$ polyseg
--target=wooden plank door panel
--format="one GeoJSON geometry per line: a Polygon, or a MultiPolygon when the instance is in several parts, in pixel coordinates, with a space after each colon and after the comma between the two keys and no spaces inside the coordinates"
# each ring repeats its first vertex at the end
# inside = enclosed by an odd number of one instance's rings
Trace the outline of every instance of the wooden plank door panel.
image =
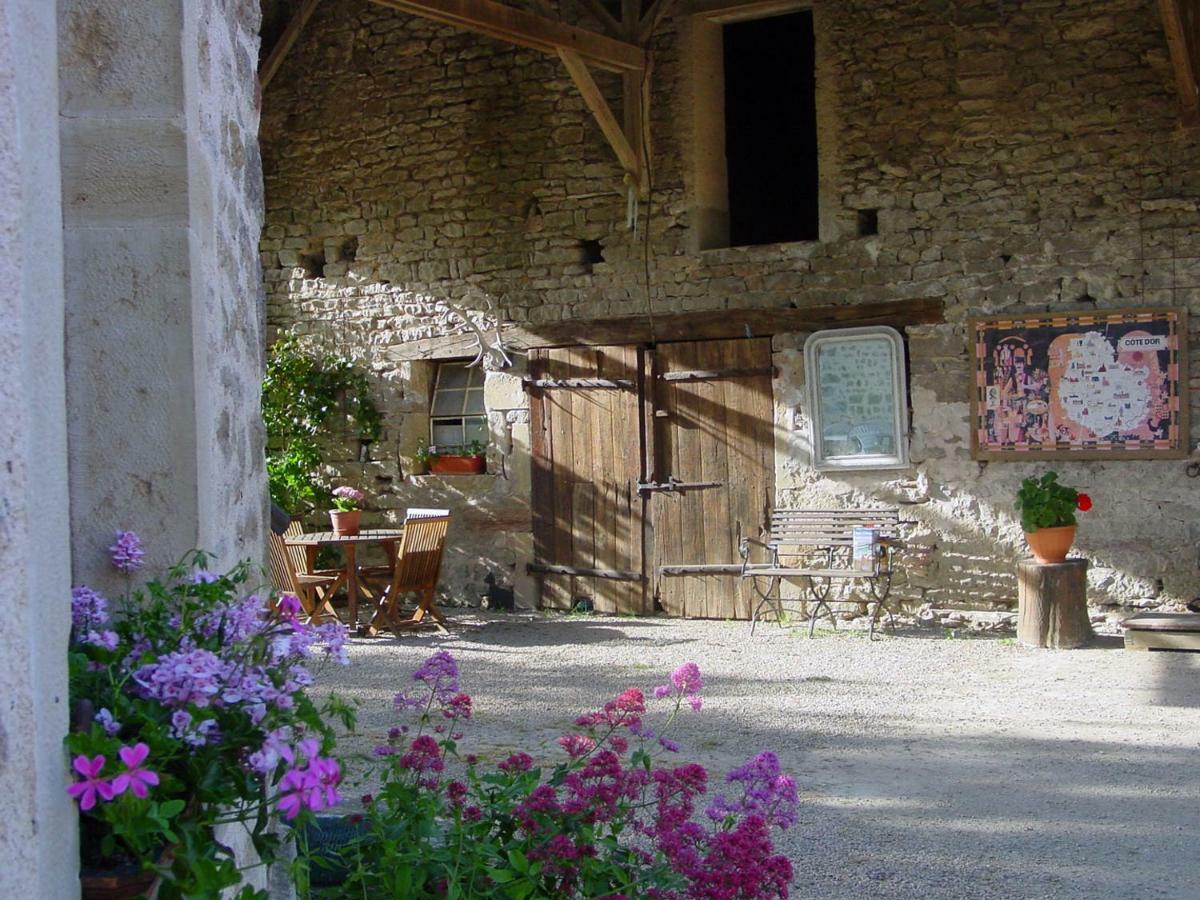
{"type": "MultiPolygon", "coordinates": [[[[639,434],[640,400],[636,387],[624,388],[535,388],[531,404],[535,564],[566,566],[576,569],[642,573],[642,503],[636,488],[641,469],[639,434]]],[[[535,379],[606,379],[638,385],[641,361],[637,347],[616,346],[531,351],[530,371],[535,379]]],[[[647,611],[644,579],[628,580],[550,573],[541,574],[543,607],[570,610],[579,599],[589,599],[597,612],[642,614],[647,611]]]]}
{"type": "MultiPolygon", "coordinates": [[[[737,550],[737,533],[757,536],[774,489],[773,403],[770,370],[771,352],[768,338],[659,345],[656,350],[655,405],[664,414],[653,418],[663,471],[655,477],[661,481],[672,476],[683,482],[719,482],[721,486],[677,493],[663,492],[652,495],[649,512],[655,537],[654,568],[665,565],[735,565],[740,561],[737,550]],[[691,381],[666,381],[660,375],[701,370],[716,372],[727,370],[758,370],[764,374],[703,378],[691,381]]],[[[749,618],[752,592],[736,575],[655,576],[659,602],[667,615],[713,618],[749,618]]]]}

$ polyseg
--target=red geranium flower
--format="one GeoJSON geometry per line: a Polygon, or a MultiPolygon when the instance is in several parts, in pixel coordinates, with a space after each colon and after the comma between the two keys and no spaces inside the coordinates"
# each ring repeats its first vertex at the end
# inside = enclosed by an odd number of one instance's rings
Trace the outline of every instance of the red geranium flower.
{"type": "Polygon", "coordinates": [[[1084,493],[1079,493],[1077,497],[1077,508],[1081,511],[1087,511],[1091,509],[1093,505],[1093,502],[1089,495],[1084,493]]]}

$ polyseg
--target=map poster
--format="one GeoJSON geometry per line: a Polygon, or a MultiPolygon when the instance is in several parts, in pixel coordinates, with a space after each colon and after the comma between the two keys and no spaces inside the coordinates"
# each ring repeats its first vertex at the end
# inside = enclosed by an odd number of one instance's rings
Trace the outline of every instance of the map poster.
{"type": "Polygon", "coordinates": [[[1186,312],[1181,309],[1137,309],[1080,313],[1012,315],[971,320],[969,332],[974,376],[971,391],[972,452],[975,459],[1083,458],[1179,458],[1188,454],[1186,312]]]}

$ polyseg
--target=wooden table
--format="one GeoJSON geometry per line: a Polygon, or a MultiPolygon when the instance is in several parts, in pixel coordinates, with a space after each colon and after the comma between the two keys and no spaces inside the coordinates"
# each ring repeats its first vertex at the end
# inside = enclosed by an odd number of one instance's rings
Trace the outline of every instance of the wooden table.
{"type": "Polygon", "coordinates": [[[287,545],[304,547],[307,571],[311,573],[315,571],[317,553],[320,547],[331,546],[341,548],[344,556],[344,576],[349,604],[349,625],[353,631],[358,625],[358,603],[360,591],[356,557],[359,544],[381,544],[388,557],[389,566],[396,566],[397,544],[404,534],[403,529],[366,529],[354,535],[343,535],[330,532],[307,533],[285,538],[287,545]]]}

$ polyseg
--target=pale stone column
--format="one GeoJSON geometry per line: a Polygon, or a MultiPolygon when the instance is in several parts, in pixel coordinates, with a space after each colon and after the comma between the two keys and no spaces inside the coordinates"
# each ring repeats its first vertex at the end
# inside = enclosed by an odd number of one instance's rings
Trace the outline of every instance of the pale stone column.
{"type": "Polygon", "coordinates": [[[4,617],[0,632],[0,682],[4,689],[0,721],[0,897],[52,899],[78,896],[75,812],[64,791],[67,779],[62,740],[67,728],[66,646],[69,628],[69,562],[66,426],[63,368],[63,282],[57,105],[55,4],[39,0],[0,0],[0,284],[0,422],[0,597],[4,598],[4,617]]]}
{"type": "Polygon", "coordinates": [[[261,308],[257,242],[261,224],[261,176],[258,164],[256,86],[258,3],[198,0],[63,0],[59,5],[67,318],[67,391],[70,428],[71,508],[74,578],[114,591],[119,586],[103,552],[117,529],[132,528],[146,539],[148,569],[158,572],[194,546],[214,551],[224,566],[244,557],[261,560],[266,501],[258,395],[261,370],[261,308]]]}

